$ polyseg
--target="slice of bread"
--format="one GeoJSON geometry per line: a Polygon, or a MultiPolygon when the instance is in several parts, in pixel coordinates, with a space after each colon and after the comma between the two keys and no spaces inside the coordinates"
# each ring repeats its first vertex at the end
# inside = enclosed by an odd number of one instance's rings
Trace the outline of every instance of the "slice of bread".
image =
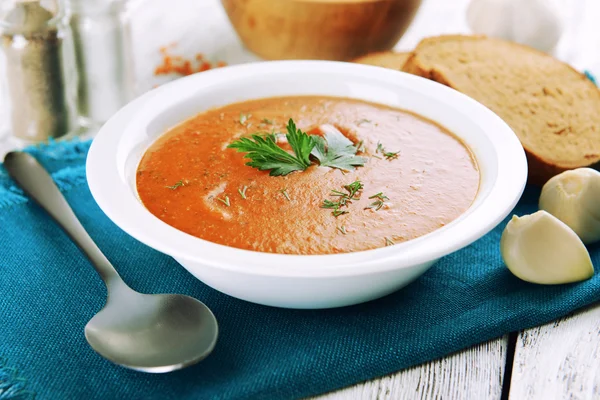
{"type": "Polygon", "coordinates": [[[404,65],[411,53],[397,52],[377,52],[375,53],[371,53],[359,58],[354,60],[353,62],[358,63],[371,65],[383,67],[391,69],[400,70],[404,65]]]}
{"type": "Polygon", "coordinates": [[[526,151],[529,165],[529,183],[543,184],[551,177],[565,170],[581,167],[599,167],[600,157],[600,92],[589,79],[566,64],[534,49],[506,41],[478,36],[461,36],[453,35],[428,38],[421,41],[404,66],[404,71],[431,79],[451,87],[475,99],[490,108],[510,125],[517,135],[526,151]]]}

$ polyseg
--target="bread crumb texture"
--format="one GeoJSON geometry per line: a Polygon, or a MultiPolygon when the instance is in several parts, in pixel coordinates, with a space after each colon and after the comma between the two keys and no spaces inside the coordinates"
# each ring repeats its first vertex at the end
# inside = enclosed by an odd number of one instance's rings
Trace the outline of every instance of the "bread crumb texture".
{"type": "Polygon", "coordinates": [[[401,69],[407,72],[428,78],[451,87],[477,100],[492,110],[512,127],[526,150],[529,166],[529,183],[542,184],[555,175],[565,170],[581,167],[595,167],[600,160],[600,90],[585,76],[566,64],[546,54],[525,46],[506,41],[478,36],[450,35],[423,39],[401,69]]]}

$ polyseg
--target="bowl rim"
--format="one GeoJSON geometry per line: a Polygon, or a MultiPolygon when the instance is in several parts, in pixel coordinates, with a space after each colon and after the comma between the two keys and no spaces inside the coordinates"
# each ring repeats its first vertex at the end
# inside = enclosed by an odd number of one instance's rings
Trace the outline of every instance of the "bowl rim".
{"type": "MultiPolygon", "coordinates": [[[[192,262],[252,275],[315,278],[339,276],[353,276],[406,268],[434,261],[469,245],[496,227],[512,210],[522,195],[527,179],[527,163],[524,150],[516,135],[504,121],[490,110],[471,98],[441,84],[419,77],[401,72],[373,66],[330,61],[271,61],[242,64],[204,72],[173,81],[144,94],[121,109],[101,128],[91,145],[86,162],[86,174],[91,193],[101,210],[120,228],[139,241],[178,260],[192,262]],[[158,97],[167,98],[192,89],[197,91],[227,82],[229,77],[253,77],[285,72],[293,76],[294,71],[316,74],[333,73],[349,78],[369,76],[380,81],[393,80],[395,84],[423,91],[436,98],[441,98],[459,108],[480,126],[486,125],[486,135],[497,154],[498,167],[496,176],[484,179],[495,179],[486,198],[476,207],[471,206],[462,216],[443,227],[421,237],[391,246],[358,252],[320,255],[297,255],[268,253],[240,249],[206,241],[183,232],[165,223],[146,210],[137,197],[133,195],[119,166],[119,145],[138,114],[148,112],[147,104],[158,97]]],[[[480,165],[486,164],[486,160],[477,160],[480,165]]],[[[460,132],[453,133],[460,137],[460,132]]]]}

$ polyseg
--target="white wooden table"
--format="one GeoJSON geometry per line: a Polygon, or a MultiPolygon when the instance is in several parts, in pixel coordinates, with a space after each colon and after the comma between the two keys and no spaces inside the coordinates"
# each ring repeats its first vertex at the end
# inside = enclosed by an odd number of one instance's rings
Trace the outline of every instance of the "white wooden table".
{"type": "MultiPolygon", "coordinates": [[[[508,335],[493,341],[475,346],[451,356],[336,392],[318,397],[319,400],[357,399],[470,399],[477,400],[509,398],[514,399],[600,399],[600,305],[544,326],[508,335]]],[[[176,41],[174,52],[190,56],[201,52],[216,61],[223,60],[231,64],[258,60],[241,46],[220,7],[219,0],[144,0],[134,17],[134,38],[140,90],[148,89],[164,80],[153,76],[154,67],[160,63],[158,48],[176,41]]],[[[600,76],[600,0],[562,0],[567,24],[564,36],[555,55],[580,69],[587,69],[600,76]]],[[[397,46],[397,50],[411,50],[422,37],[443,33],[468,33],[465,18],[465,11],[469,0],[425,0],[412,26],[397,46]]],[[[0,155],[7,149],[0,146],[0,155]]]]}

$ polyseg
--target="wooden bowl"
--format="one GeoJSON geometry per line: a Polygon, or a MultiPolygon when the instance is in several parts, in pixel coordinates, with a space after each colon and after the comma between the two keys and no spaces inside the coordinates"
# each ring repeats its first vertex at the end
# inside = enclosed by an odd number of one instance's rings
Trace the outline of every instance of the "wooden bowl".
{"type": "Polygon", "coordinates": [[[231,22],[245,46],[263,59],[314,59],[346,61],[372,52],[389,50],[395,45],[411,23],[421,3],[421,0],[221,0],[231,22]]]}

